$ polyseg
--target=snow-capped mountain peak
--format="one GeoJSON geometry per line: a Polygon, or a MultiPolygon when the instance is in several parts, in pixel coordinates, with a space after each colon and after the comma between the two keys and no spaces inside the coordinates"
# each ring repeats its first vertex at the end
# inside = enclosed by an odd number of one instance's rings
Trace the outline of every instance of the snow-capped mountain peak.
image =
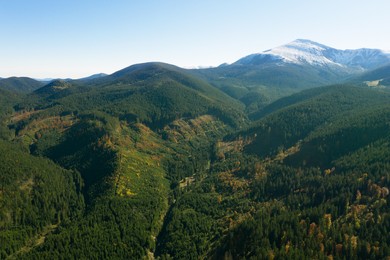
{"type": "Polygon", "coordinates": [[[271,62],[279,64],[284,64],[289,63],[301,65],[324,66],[338,68],[342,68],[350,70],[362,70],[371,69],[390,63],[390,53],[377,49],[368,49],[366,48],[354,50],[339,50],[310,40],[302,39],[298,39],[287,44],[270,49],[257,54],[253,54],[239,60],[234,64],[243,65],[257,65],[271,62]]]}
{"type": "Polygon", "coordinates": [[[333,64],[335,63],[323,54],[332,48],[326,46],[309,40],[298,39],[285,45],[280,46],[263,52],[265,54],[270,54],[278,56],[282,58],[285,62],[289,62],[299,64],[305,63],[314,64],[333,64]]]}

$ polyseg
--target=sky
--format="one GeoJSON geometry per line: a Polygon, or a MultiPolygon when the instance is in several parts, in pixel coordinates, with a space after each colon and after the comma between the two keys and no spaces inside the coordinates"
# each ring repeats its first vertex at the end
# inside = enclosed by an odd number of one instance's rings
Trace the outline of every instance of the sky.
{"type": "Polygon", "coordinates": [[[390,50],[390,0],[274,0],[113,0],[0,0],[0,77],[25,76],[36,78],[77,78],[84,77],[97,73],[105,73],[109,74],[133,64],[154,61],[160,61],[186,68],[217,66],[223,63],[231,63],[249,54],[256,53],[291,42],[296,39],[309,39],[339,49],[376,48],[390,50]]]}

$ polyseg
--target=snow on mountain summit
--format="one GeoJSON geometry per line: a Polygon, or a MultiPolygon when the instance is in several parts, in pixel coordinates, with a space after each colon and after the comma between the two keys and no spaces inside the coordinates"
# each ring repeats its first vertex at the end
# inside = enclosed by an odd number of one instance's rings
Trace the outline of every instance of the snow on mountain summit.
{"type": "Polygon", "coordinates": [[[290,43],[262,52],[265,54],[270,54],[280,56],[284,61],[299,64],[305,63],[322,65],[329,64],[337,64],[331,60],[324,55],[325,52],[332,48],[326,46],[309,40],[298,39],[290,43]]]}
{"type": "Polygon", "coordinates": [[[377,49],[368,49],[366,48],[354,50],[339,50],[310,40],[298,39],[293,42],[258,53],[247,56],[237,61],[235,64],[244,65],[253,64],[251,65],[263,64],[270,61],[278,64],[289,63],[303,65],[322,66],[358,70],[362,70],[371,69],[385,64],[390,63],[390,53],[377,49]]]}

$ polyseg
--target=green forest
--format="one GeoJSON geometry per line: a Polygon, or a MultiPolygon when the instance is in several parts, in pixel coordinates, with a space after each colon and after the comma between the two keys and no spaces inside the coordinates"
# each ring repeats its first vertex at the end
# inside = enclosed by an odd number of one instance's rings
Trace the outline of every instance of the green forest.
{"type": "Polygon", "coordinates": [[[355,82],[300,90],[286,89],[286,94],[280,95],[283,77],[276,90],[259,86],[241,87],[257,80],[253,77],[239,83],[220,78],[208,71],[195,72],[160,63],[133,65],[106,77],[88,80],[55,80],[43,86],[18,81],[0,89],[0,259],[388,259],[390,255],[390,93],[387,88],[371,88],[355,82]],[[20,87],[12,92],[12,84],[20,87]]]}

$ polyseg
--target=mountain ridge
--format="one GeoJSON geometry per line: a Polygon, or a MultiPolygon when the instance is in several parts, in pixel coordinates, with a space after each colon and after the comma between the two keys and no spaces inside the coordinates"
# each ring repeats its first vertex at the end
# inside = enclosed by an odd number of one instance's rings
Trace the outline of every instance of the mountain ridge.
{"type": "Polygon", "coordinates": [[[28,77],[11,77],[7,78],[0,78],[0,88],[6,90],[19,93],[29,93],[43,86],[44,85],[43,83],[28,77]]]}

